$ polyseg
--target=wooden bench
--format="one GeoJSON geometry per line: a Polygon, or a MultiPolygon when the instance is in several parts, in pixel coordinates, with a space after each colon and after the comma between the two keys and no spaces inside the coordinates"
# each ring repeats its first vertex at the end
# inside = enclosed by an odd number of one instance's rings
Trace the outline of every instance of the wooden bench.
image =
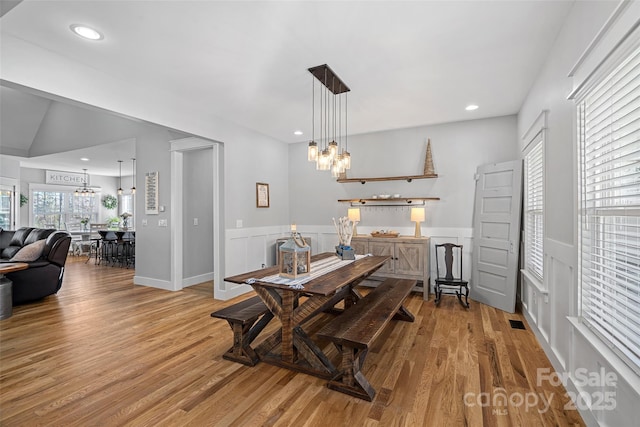
{"type": "Polygon", "coordinates": [[[259,297],[256,296],[211,313],[212,318],[213,317],[227,320],[233,332],[233,345],[228,351],[224,353],[223,358],[250,366],[255,366],[259,360],[258,355],[250,345],[258,335],[270,321],[273,317],[273,315],[259,297]]]}
{"type": "Polygon", "coordinates": [[[366,356],[370,347],[392,318],[412,322],[415,318],[402,304],[416,284],[416,280],[404,279],[387,279],[368,294],[323,327],[318,333],[318,337],[324,338],[334,343],[341,353],[342,359],[339,374],[326,385],[330,388],[360,398],[371,401],[375,395],[375,390],[369,383],[361,371],[366,356]]]}

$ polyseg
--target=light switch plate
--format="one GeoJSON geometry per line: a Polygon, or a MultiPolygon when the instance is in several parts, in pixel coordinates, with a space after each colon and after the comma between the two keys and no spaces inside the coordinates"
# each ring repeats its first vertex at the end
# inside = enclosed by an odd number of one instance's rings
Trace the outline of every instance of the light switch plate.
{"type": "Polygon", "coordinates": [[[236,227],[238,228],[242,228],[243,226],[243,220],[239,219],[237,220],[236,221],[236,227]]]}
{"type": "Polygon", "coordinates": [[[168,225],[167,219],[160,219],[158,222],[158,226],[161,227],[167,227],[168,225]]]}

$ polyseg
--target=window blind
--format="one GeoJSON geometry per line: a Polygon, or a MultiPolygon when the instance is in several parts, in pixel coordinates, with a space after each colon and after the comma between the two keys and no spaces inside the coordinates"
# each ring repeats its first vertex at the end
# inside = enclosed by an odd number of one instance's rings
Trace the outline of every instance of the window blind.
{"type": "Polygon", "coordinates": [[[542,281],[543,277],[543,237],[544,189],[543,184],[544,168],[543,141],[539,139],[525,157],[525,269],[542,281]]]}
{"type": "Polygon", "coordinates": [[[640,47],[578,102],[579,159],[581,208],[580,221],[580,252],[581,316],[584,322],[634,370],[640,373],[640,47]]]}

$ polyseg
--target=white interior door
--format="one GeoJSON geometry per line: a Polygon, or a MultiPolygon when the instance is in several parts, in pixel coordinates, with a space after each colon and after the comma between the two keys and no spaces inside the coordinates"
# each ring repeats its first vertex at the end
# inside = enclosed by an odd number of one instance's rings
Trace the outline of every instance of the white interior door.
{"type": "Polygon", "coordinates": [[[522,181],[522,160],[480,166],[477,171],[474,216],[473,241],[471,299],[511,313],[515,311],[515,303],[517,282],[522,181]]]}

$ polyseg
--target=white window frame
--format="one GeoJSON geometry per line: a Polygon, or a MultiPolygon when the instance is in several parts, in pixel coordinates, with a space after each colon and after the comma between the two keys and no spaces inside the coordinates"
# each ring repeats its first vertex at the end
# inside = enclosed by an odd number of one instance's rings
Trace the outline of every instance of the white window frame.
{"type": "Polygon", "coordinates": [[[544,276],[544,190],[545,186],[544,175],[545,166],[544,155],[544,131],[542,129],[530,142],[525,149],[524,162],[524,269],[543,284],[544,276]]]}
{"type": "MultiPolygon", "coordinates": [[[[69,194],[73,197],[86,197],[84,196],[74,196],[75,187],[46,184],[29,184],[29,226],[34,227],[36,226],[34,219],[34,208],[33,204],[35,203],[34,192],[61,192],[69,194]]],[[[100,222],[100,206],[101,194],[98,190],[94,196],[93,211],[89,216],[91,222],[100,222]]],[[[86,215],[75,214],[65,211],[65,215],[69,221],[78,222],[86,215]]],[[[60,224],[56,224],[60,229],[64,229],[66,225],[64,220],[60,224]]]]}
{"type": "Polygon", "coordinates": [[[640,101],[634,100],[640,93],[640,85],[632,83],[640,79],[640,46],[636,46],[624,56],[616,58],[617,62],[609,65],[608,72],[595,75],[576,98],[577,103],[579,224],[578,255],[579,304],[581,321],[634,371],[640,374],[640,185],[634,182],[640,178],[640,156],[640,101]],[[616,82],[618,78],[622,83],[612,86],[610,80],[616,82]],[[629,61],[635,62],[638,66],[630,65],[629,61]]]}
{"type": "MultiPolygon", "coordinates": [[[[127,222],[130,229],[135,223],[135,194],[130,193],[128,194],[123,194],[118,196],[118,214],[122,219],[122,215],[126,212],[132,215],[127,222]]],[[[124,220],[121,222],[124,223],[124,220]]]]}
{"type": "Polygon", "coordinates": [[[0,185],[4,191],[11,191],[12,193],[10,204],[10,213],[9,211],[10,221],[9,230],[15,230],[19,227],[20,221],[20,200],[18,186],[18,180],[10,178],[0,177],[0,185]]]}

